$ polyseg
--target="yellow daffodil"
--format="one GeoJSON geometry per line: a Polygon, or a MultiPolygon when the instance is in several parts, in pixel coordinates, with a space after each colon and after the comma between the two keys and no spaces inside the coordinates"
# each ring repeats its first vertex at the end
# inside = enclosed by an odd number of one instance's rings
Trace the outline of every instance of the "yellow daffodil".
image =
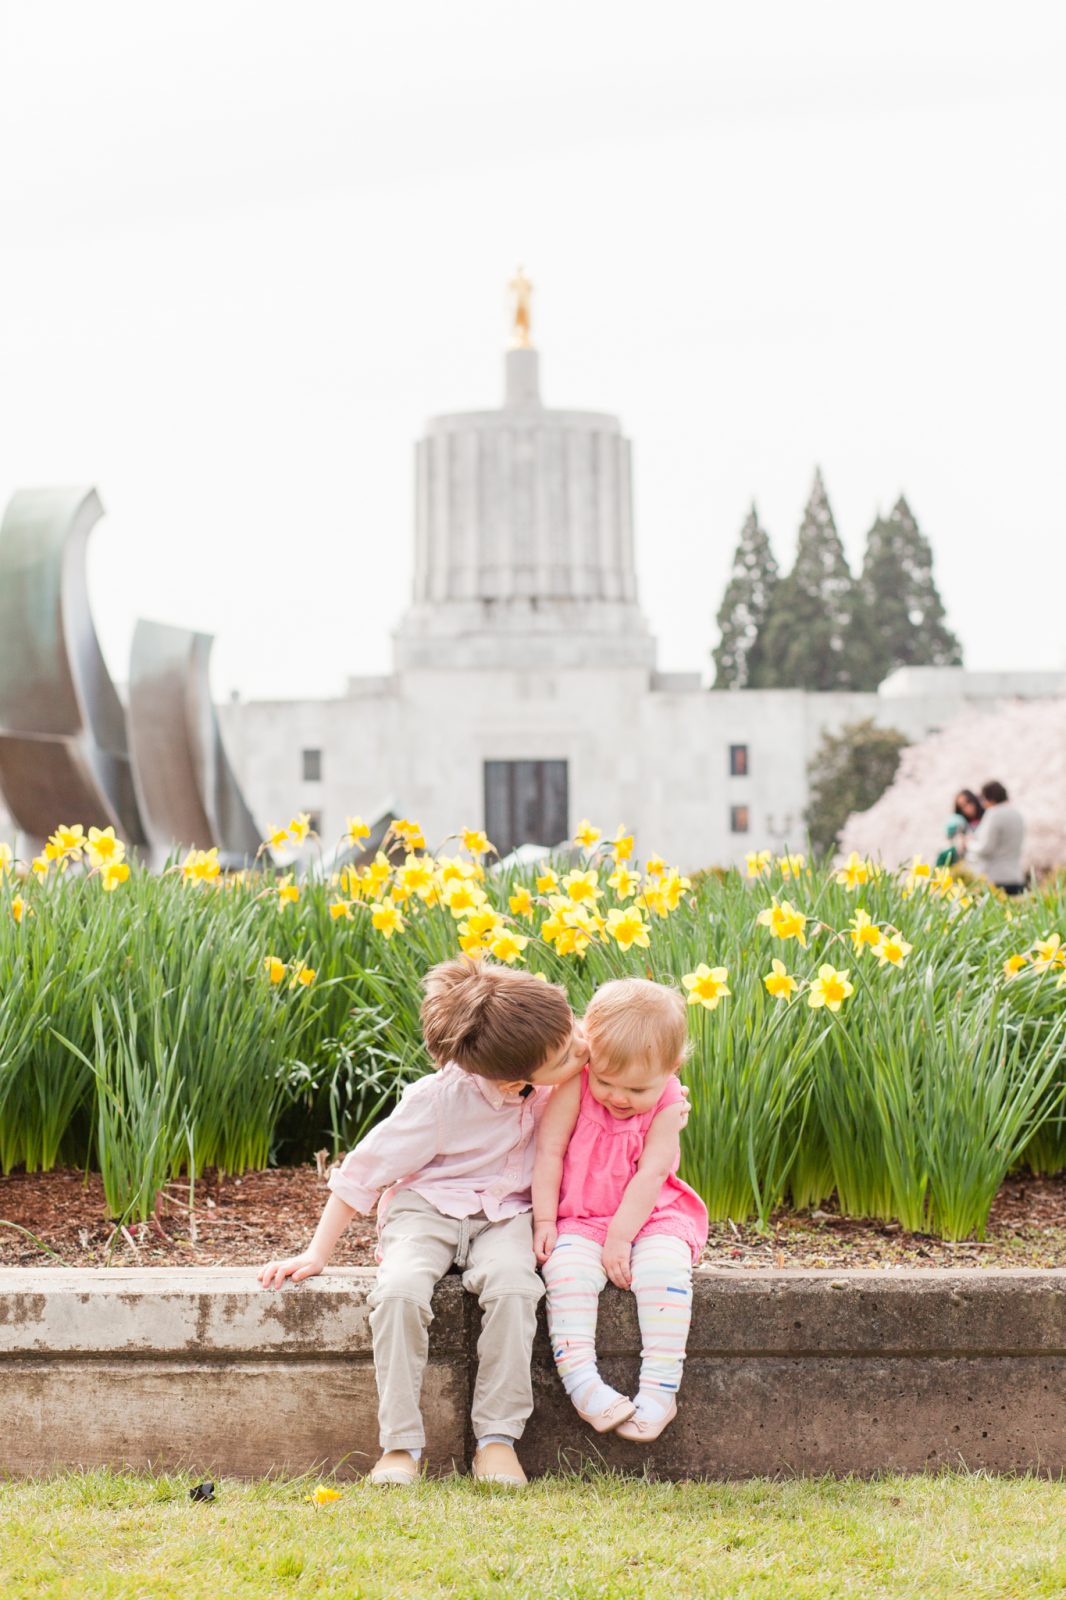
{"type": "Polygon", "coordinates": [[[342,918],[352,921],[352,902],[344,899],[337,899],[330,902],[329,908],[331,919],[335,921],[342,918]]]}
{"type": "Polygon", "coordinates": [[[635,894],[640,884],[640,875],[623,865],[619,864],[616,869],[607,879],[608,884],[615,892],[619,899],[626,900],[635,894]]]}
{"type": "Polygon", "coordinates": [[[857,952],[861,954],[864,946],[876,947],[881,939],[882,935],[880,926],[871,919],[867,911],[859,908],[850,921],[850,937],[857,952]]]}
{"type": "Polygon", "coordinates": [[[784,940],[795,938],[800,945],[806,947],[805,925],[807,920],[806,916],[795,909],[788,900],[779,903],[775,897],[771,906],[759,913],[756,920],[759,925],[769,927],[772,936],[784,940]]]}
{"type": "Polygon", "coordinates": [[[462,845],[470,854],[479,857],[490,851],[491,847],[486,834],[483,830],[464,828],[461,833],[462,845]]]}
{"type": "Polygon", "coordinates": [[[709,1010],[716,1009],[722,998],[731,994],[728,984],[728,969],[724,967],[709,968],[705,963],[700,963],[694,971],[682,977],[682,984],[689,991],[688,1002],[690,1006],[698,1004],[709,1010]]]}
{"type": "Polygon", "coordinates": [[[291,880],[291,874],[276,885],[277,904],[279,911],[284,912],[288,905],[298,903],[300,891],[298,886],[291,880]]]}
{"type": "Polygon", "coordinates": [[[406,925],[399,909],[392,903],[377,903],[371,907],[371,919],[373,927],[384,935],[385,939],[390,939],[395,932],[404,932],[406,925]]]}
{"type": "Polygon", "coordinates": [[[533,900],[530,890],[524,886],[520,886],[509,898],[509,909],[514,916],[531,916],[533,909],[533,900]]]}
{"type": "Polygon", "coordinates": [[[501,918],[492,908],[488,907],[471,913],[458,927],[460,947],[468,954],[480,954],[506,931],[501,918]]]}
{"type": "Polygon", "coordinates": [[[490,947],[491,954],[496,959],[510,965],[519,960],[529,941],[527,936],[520,935],[509,930],[504,930],[495,938],[490,947]]]}
{"type": "Polygon", "coordinates": [[[562,882],[562,887],[573,902],[593,901],[599,897],[602,891],[598,887],[598,873],[592,870],[580,871],[575,870],[566,874],[562,882]]]}
{"type": "Polygon", "coordinates": [[[318,1485],[307,1499],[313,1503],[320,1506],[334,1502],[341,1498],[340,1491],[324,1485],[318,1485]]]}
{"type": "Polygon", "coordinates": [[[950,867],[939,867],[934,870],[929,880],[929,886],[930,892],[941,897],[953,895],[956,891],[957,880],[953,877],[950,867]]]}
{"type": "Polygon", "coordinates": [[[125,844],[116,838],[114,827],[101,830],[91,826],[88,835],[88,857],[92,867],[99,868],[112,861],[121,861],[125,854],[125,844]]]}
{"type": "Polygon", "coordinates": [[[346,817],[345,841],[350,847],[357,848],[363,839],[369,837],[371,829],[359,815],[352,817],[346,817]]]}
{"type": "Polygon", "coordinates": [[[849,980],[849,970],[835,970],[831,964],[823,964],[819,969],[818,977],[811,984],[808,996],[808,1005],[813,1008],[824,1007],[834,1012],[839,1011],[843,1002],[853,994],[854,989],[849,980]]]}
{"type": "Polygon", "coordinates": [[[313,982],[316,976],[316,970],[302,964],[294,973],[290,987],[302,986],[307,987],[313,982]]]}
{"type": "Polygon", "coordinates": [[[487,897],[477,884],[453,879],[446,887],[442,897],[445,904],[455,919],[459,920],[485,903],[487,897]]]}
{"type": "Polygon", "coordinates": [[[270,825],[264,845],[274,849],[281,849],[290,842],[288,829],[270,825]]]}
{"type": "Polygon", "coordinates": [[[771,964],[772,968],[771,973],[764,976],[763,982],[769,994],[775,998],[790,1001],[792,995],[798,988],[797,979],[788,973],[783,962],[774,957],[771,964]]]}
{"type": "Polygon", "coordinates": [[[16,924],[20,925],[26,916],[33,915],[33,910],[21,895],[16,894],[11,900],[11,914],[16,924]]]}
{"type": "Polygon", "coordinates": [[[560,884],[557,873],[552,868],[546,868],[536,879],[536,888],[538,893],[547,894],[555,892],[560,884]]]}
{"type": "Polygon", "coordinates": [[[286,971],[285,963],[275,955],[269,955],[264,958],[263,965],[271,984],[279,984],[283,981],[286,971]]]}
{"type": "Polygon", "coordinates": [[[593,827],[587,818],[582,820],[574,836],[575,842],[587,851],[592,850],[603,834],[601,829],[593,827]]]}
{"type": "Polygon", "coordinates": [[[763,876],[769,869],[773,860],[772,851],[765,849],[758,852],[748,852],[745,856],[745,864],[746,874],[749,879],[754,879],[763,876]]]}
{"type": "Polygon", "coordinates": [[[365,868],[367,885],[372,895],[376,895],[388,880],[392,871],[391,864],[383,852],[379,851],[374,861],[365,868]]]}
{"type": "Polygon", "coordinates": [[[60,825],[47,841],[54,859],[65,864],[69,861],[79,861],[86,844],[83,825],[60,825]]]}
{"type": "Polygon", "coordinates": [[[289,822],[289,833],[292,841],[298,845],[303,844],[311,832],[310,817],[308,813],[300,813],[289,822]]]}
{"type": "Polygon", "coordinates": [[[128,881],[130,874],[129,864],[122,860],[110,860],[100,870],[101,883],[104,892],[113,892],[118,885],[128,881]]]}
{"type": "Polygon", "coordinates": [[[646,876],[650,879],[655,879],[661,877],[665,870],[665,861],[659,855],[654,855],[649,857],[645,865],[645,870],[646,876]]]}
{"type": "Polygon", "coordinates": [[[867,883],[870,875],[869,863],[853,851],[841,869],[836,873],[835,882],[839,885],[846,887],[849,891],[853,891],[867,883]]]}
{"type": "Polygon", "coordinates": [[[40,854],[34,858],[31,864],[31,871],[40,879],[45,878],[49,872],[51,863],[48,857],[44,854],[40,854]]]}
{"type": "Polygon", "coordinates": [[[659,886],[660,880],[647,880],[639,897],[638,903],[648,911],[662,918],[668,917],[670,913],[670,908],[666,898],[659,886]]]}
{"type": "Polygon", "coordinates": [[[634,836],[626,832],[623,825],[620,824],[610,845],[615,862],[619,864],[626,862],[632,857],[634,846],[634,836]]]}
{"type": "Polygon", "coordinates": [[[213,847],[208,851],[190,850],[181,865],[181,869],[184,882],[213,882],[220,876],[221,866],[218,860],[218,847],[213,847]]]}
{"type": "Polygon", "coordinates": [[[435,865],[430,859],[408,854],[398,873],[398,882],[408,894],[414,893],[424,900],[434,893],[436,887],[435,874],[435,865]]]}
{"type": "Polygon", "coordinates": [[[1066,967],[1066,950],[1058,933],[1053,933],[1034,943],[1032,950],[1032,965],[1035,971],[1045,971],[1053,967],[1066,967]]]}
{"type": "Polygon", "coordinates": [[[6,876],[11,871],[13,860],[13,853],[10,845],[0,840],[0,877],[6,876]]]}
{"type": "Polygon", "coordinates": [[[881,965],[890,965],[899,966],[903,964],[912,949],[912,945],[905,941],[898,932],[887,930],[882,933],[879,941],[873,948],[873,952],[881,965]]]}
{"type": "Polygon", "coordinates": [[[673,912],[677,909],[684,891],[692,887],[690,879],[680,875],[676,868],[671,869],[670,873],[662,877],[659,884],[659,890],[669,911],[673,912]]]}
{"type": "Polygon", "coordinates": [[[1028,959],[1027,955],[1018,953],[1008,957],[1003,966],[1004,975],[1008,978],[1014,977],[1027,963],[1028,959]]]}
{"type": "Polygon", "coordinates": [[[623,950],[628,950],[634,945],[647,949],[650,944],[649,931],[640,910],[634,906],[623,909],[615,908],[609,911],[606,921],[606,932],[619,946],[623,950]]]}
{"type": "Polygon", "coordinates": [[[425,849],[425,838],[420,824],[407,818],[392,821],[391,831],[406,847],[408,851],[413,851],[425,849]]]}
{"type": "Polygon", "coordinates": [[[932,869],[929,863],[925,862],[920,856],[915,856],[912,861],[909,871],[909,876],[915,879],[930,878],[932,873],[932,869]]]}
{"type": "Polygon", "coordinates": [[[806,864],[806,857],[800,853],[792,853],[778,858],[777,864],[784,880],[800,876],[806,864]]]}

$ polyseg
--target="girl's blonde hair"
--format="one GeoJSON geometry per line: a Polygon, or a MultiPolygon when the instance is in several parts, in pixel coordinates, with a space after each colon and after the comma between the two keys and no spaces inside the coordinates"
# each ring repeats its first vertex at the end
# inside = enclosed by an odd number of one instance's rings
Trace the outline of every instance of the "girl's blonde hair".
{"type": "Polygon", "coordinates": [[[687,1007],[681,993],[667,986],[637,977],[608,981],[596,990],[586,1009],[584,1021],[590,1045],[600,1070],[620,1071],[637,1060],[646,1061],[664,1075],[678,1070],[691,1051],[687,1027],[687,1007]]]}

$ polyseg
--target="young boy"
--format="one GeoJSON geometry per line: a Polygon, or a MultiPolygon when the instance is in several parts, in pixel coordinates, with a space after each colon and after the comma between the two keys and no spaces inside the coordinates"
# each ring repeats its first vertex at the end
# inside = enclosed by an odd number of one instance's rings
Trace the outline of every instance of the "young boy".
{"type": "Polygon", "coordinates": [[[532,1409],[531,1354],[538,1302],[544,1291],[534,1258],[530,1209],[535,1127],[552,1088],[578,1074],[589,1059],[587,1045],[562,989],[489,962],[459,959],[441,963],[427,974],[421,1017],[426,1048],[439,1069],[407,1087],[396,1109],[350,1152],[328,1181],[332,1192],[307,1252],[260,1268],[259,1281],[272,1289],[322,1272],[352,1215],[369,1213],[378,1199],[379,1273],[370,1301],[382,1455],[370,1474],[372,1484],[413,1485],[425,1439],[419,1404],[434,1286],[453,1264],[462,1269],[464,1288],[478,1295],[483,1314],[472,1416],[477,1448],[471,1470],[478,1480],[519,1487],[527,1482],[514,1448],[532,1409]]]}

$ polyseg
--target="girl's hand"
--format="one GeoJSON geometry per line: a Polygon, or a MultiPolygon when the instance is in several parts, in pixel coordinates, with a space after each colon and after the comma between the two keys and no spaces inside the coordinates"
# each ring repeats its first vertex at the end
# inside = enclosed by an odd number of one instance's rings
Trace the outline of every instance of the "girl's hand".
{"type": "Polygon", "coordinates": [[[681,1110],[679,1128],[683,1129],[689,1119],[691,1108],[689,1100],[690,1089],[687,1085],[681,1084],[681,1093],[684,1099],[680,1102],[681,1110]]]}
{"type": "Polygon", "coordinates": [[[628,1289],[632,1286],[631,1258],[632,1242],[624,1240],[614,1240],[608,1235],[603,1248],[602,1261],[604,1269],[611,1282],[621,1289],[628,1289]]]}
{"type": "Polygon", "coordinates": [[[557,1224],[548,1220],[534,1223],[533,1234],[533,1246],[535,1255],[539,1264],[543,1264],[552,1253],[558,1238],[557,1224]]]}
{"type": "Polygon", "coordinates": [[[257,1276],[262,1286],[270,1288],[280,1288],[289,1276],[296,1283],[310,1276],[319,1274],[324,1270],[326,1263],[323,1259],[309,1250],[297,1256],[278,1262],[271,1262],[259,1269],[257,1276]]]}

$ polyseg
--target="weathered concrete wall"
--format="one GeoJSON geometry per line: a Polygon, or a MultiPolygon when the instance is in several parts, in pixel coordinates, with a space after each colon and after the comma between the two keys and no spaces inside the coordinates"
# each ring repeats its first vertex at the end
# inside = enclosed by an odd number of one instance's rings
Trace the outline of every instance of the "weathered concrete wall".
{"type": "MultiPolygon", "coordinates": [[[[611,1465],[650,1469],[671,1476],[925,1469],[958,1464],[998,1471],[1032,1468],[1066,1471],[1066,1272],[717,1272],[698,1272],[695,1313],[678,1419],[651,1450],[587,1434],[560,1390],[541,1331],[533,1360],[537,1406],[522,1449],[523,1461],[536,1472],[592,1450],[611,1465]]],[[[366,1303],[373,1273],[341,1269],[276,1294],[261,1290],[251,1270],[154,1271],[0,1271],[0,1470],[32,1473],[59,1464],[126,1463],[254,1474],[324,1465],[358,1473],[376,1455],[375,1392],[366,1303]]],[[[438,1288],[424,1403],[432,1465],[463,1465],[469,1454],[468,1408],[478,1307],[452,1277],[438,1288]]],[[[640,1346],[632,1298],[608,1288],[600,1312],[600,1346],[604,1375],[625,1389],[634,1385],[640,1346]]]]}

